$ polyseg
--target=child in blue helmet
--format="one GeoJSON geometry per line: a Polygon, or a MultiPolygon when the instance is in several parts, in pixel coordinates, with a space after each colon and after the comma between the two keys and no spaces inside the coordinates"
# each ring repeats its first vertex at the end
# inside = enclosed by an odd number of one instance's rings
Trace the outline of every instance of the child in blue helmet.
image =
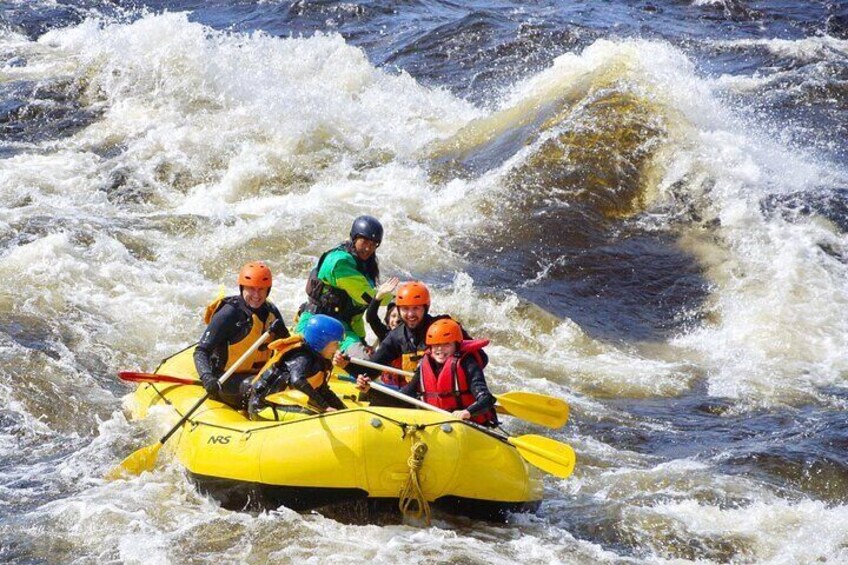
{"type": "Polygon", "coordinates": [[[264,400],[266,395],[290,388],[303,392],[309,399],[309,404],[323,413],[347,408],[327,384],[332,370],[332,359],[344,335],[344,327],[341,322],[327,315],[318,314],[311,317],[303,328],[302,334],[272,343],[270,347],[276,351],[269,363],[269,367],[259,375],[251,386],[248,404],[248,413],[253,420],[259,411],[267,405],[264,400]]]}

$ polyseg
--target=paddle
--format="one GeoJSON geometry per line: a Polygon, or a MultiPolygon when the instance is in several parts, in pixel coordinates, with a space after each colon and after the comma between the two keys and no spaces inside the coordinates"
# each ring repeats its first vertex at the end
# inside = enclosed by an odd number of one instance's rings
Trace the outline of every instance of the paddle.
{"type": "Polygon", "coordinates": [[[556,397],[525,391],[514,391],[501,394],[495,396],[498,401],[503,413],[526,421],[553,429],[558,429],[564,426],[568,420],[569,414],[569,407],[566,402],[556,397]]]}
{"type": "MultiPolygon", "coordinates": [[[[560,478],[566,478],[572,474],[576,461],[576,456],[571,446],[546,437],[531,434],[514,437],[504,435],[469,421],[459,420],[464,424],[514,446],[526,461],[544,471],[560,478]]],[[[369,385],[376,390],[403,401],[428,410],[444,414],[453,417],[451,413],[399,392],[389,387],[372,382],[369,385]]]]}
{"type": "MultiPolygon", "coordinates": [[[[531,392],[519,391],[494,395],[500,404],[495,408],[500,408],[499,412],[536,424],[555,429],[561,428],[567,422],[569,415],[569,407],[565,401],[551,396],[531,392]]],[[[350,358],[350,362],[362,366],[394,373],[408,377],[412,377],[414,373],[356,358],[350,358]]]]}
{"type": "Polygon", "coordinates": [[[118,373],[119,379],[129,382],[168,383],[190,385],[202,385],[200,380],[152,373],[148,373],[127,371],[122,371],[118,373]]]}
{"type": "MultiPolygon", "coordinates": [[[[113,480],[129,474],[137,475],[143,472],[152,470],[160,449],[164,444],[183,424],[209,397],[208,391],[186,413],[175,426],[170,429],[156,444],[144,447],[136,451],[122,461],[120,465],[112,469],[106,476],[107,480],[113,480]]],[[[270,338],[273,330],[269,329],[217,380],[222,386],[250,356],[264,343],[270,338]]]]}

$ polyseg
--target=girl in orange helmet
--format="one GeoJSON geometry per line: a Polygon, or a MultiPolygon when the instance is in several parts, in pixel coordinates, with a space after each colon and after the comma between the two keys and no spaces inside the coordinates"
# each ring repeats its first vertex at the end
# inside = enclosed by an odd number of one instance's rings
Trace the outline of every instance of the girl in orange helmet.
{"type": "MultiPolygon", "coordinates": [[[[410,382],[402,388],[401,392],[409,396],[420,397],[429,404],[451,412],[458,418],[489,426],[498,425],[494,409],[495,399],[488,388],[483,371],[482,348],[488,344],[489,340],[466,340],[461,326],[450,318],[433,321],[426,333],[426,343],[428,347],[410,382]]],[[[395,405],[395,400],[384,395],[373,395],[372,404],[395,405]]],[[[364,391],[369,391],[371,379],[361,374],[357,379],[357,386],[364,391]]]]}
{"type": "Polygon", "coordinates": [[[271,356],[271,351],[263,345],[250,357],[224,385],[223,390],[217,379],[265,332],[270,329],[274,339],[289,337],[289,332],[277,307],[267,300],[272,284],[271,270],[262,262],[254,261],[243,266],[238,275],[239,294],[219,299],[207,306],[204,319],[207,327],[195,348],[194,358],[195,367],[204,387],[211,397],[236,408],[243,408],[248,390],[241,384],[260,369],[271,356]]]}

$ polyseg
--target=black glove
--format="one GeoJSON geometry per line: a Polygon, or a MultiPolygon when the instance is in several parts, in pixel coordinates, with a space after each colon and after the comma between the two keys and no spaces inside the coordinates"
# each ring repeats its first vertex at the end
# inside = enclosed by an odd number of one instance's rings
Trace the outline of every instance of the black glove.
{"type": "Polygon", "coordinates": [[[218,380],[212,375],[205,375],[200,378],[204,388],[210,397],[216,400],[220,399],[221,386],[218,380]]]}
{"type": "Polygon", "coordinates": [[[290,336],[289,332],[285,324],[282,319],[276,319],[270,324],[269,331],[279,338],[286,338],[290,336]]]}

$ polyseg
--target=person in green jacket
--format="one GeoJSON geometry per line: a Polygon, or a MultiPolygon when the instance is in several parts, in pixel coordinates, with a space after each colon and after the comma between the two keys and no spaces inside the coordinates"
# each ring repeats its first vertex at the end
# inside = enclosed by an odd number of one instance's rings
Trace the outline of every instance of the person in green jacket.
{"type": "MultiPolygon", "coordinates": [[[[375,294],[376,287],[379,282],[379,268],[376,251],[383,239],[383,227],[377,219],[364,214],[355,219],[350,230],[350,239],[322,254],[316,266],[310,273],[306,287],[308,301],[301,306],[295,332],[300,333],[310,318],[316,314],[328,315],[343,323],[345,334],[338,351],[354,357],[369,357],[371,349],[365,341],[366,333],[363,315],[375,294]]],[[[382,299],[386,303],[392,299],[389,293],[382,299]]]]}

